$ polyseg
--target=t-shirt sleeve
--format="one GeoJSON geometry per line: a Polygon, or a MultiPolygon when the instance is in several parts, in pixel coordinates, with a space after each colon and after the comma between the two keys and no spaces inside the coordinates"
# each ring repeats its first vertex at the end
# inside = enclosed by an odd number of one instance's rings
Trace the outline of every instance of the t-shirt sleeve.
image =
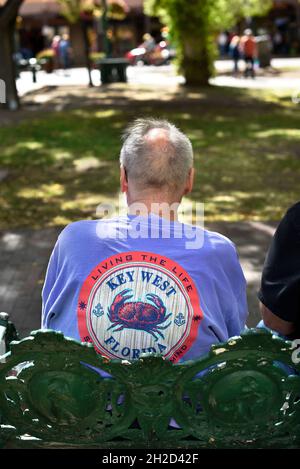
{"type": "Polygon", "coordinates": [[[232,287],[233,296],[230,308],[230,313],[228,316],[227,324],[229,337],[240,334],[245,328],[248,315],[247,292],[247,286],[246,281],[240,262],[236,247],[232,244],[231,262],[227,264],[229,268],[228,272],[232,287]]]}
{"type": "Polygon", "coordinates": [[[261,302],[278,317],[284,320],[295,323],[299,323],[300,309],[300,202],[288,211],[280,223],[272,240],[270,248],[265,261],[262,276],[261,287],[258,296],[261,302]]]}
{"type": "Polygon", "coordinates": [[[53,288],[56,282],[58,271],[59,242],[58,240],[53,250],[49,261],[42,293],[42,316],[41,320],[42,324],[42,328],[49,328],[49,322],[51,318],[52,311],[52,307],[55,300],[53,293],[53,288]]]}

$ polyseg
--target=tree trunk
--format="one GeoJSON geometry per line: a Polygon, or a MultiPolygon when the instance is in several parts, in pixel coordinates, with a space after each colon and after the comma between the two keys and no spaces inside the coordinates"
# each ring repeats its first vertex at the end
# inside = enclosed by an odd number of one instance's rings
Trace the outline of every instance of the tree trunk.
{"type": "Polygon", "coordinates": [[[20,106],[19,99],[17,91],[15,78],[16,74],[15,64],[13,59],[14,45],[13,43],[14,39],[14,21],[11,21],[9,25],[4,29],[3,28],[1,33],[2,39],[0,42],[0,79],[4,81],[5,85],[5,101],[4,106],[11,110],[17,110],[20,106]]]}
{"type": "Polygon", "coordinates": [[[79,21],[75,23],[70,23],[70,39],[72,50],[72,65],[76,67],[80,67],[85,66],[85,53],[83,39],[83,34],[81,24],[79,21]]]}
{"type": "Polygon", "coordinates": [[[89,86],[93,88],[93,83],[91,73],[91,61],[89,56],[90,52],[88,36],[87,27],[88,29],[88,24],[83,20],[81,20],[82,31],[84,47],[85,65],[87,69],[89,81],[89,86]]]}
{"type": "Polygon", "coordinates": [[[186,85],[193,86],[207,86],[209,83],[209,78],[212,76],[213,70],[211,52],[208,47],[207,42],[207,38],[201,38],[197,37],[192,39],[185,38],[183,41],[183,57],[181,65],[182,71],[186,81],[186,85]]]}
{"type": "Polygon", "coordinates": [[[14,110],[18,109],[20,105],[15,82],[16,75],[15,64],[13,57],[14,49],[14,37],[15,23],[19,8],[23,0],[7,0],[4,6],[0,7],[0,29],[1,33],[0,50],[0,80],[4,81],[6,94],[4,106],[10,110],[14,110]]]}
{"type": "Polygon", "coordinates": [[[297,37],[298,35],[297,39],[300,40],[300,5],[299,1],[296,0],[296,6],[295,4],[296,14],[297,31],[297,37]]]}
{"type": "Polygon", "coordinates": [[[187,4],[182,12],[182,0],[178,0],[177,4],[177,8],[169,12],[171,17],[173,16],[174,26],[176,26],[177,36],[177,43],[179,47],[179,53],[181,70],[186,80],[186,85],[197,86],[207,86],[209,83],[209,79],[213,74],[214,44],[212,33],[211,20],[212,0],[195,0],[192,2],[186,2],[187,4]]]}

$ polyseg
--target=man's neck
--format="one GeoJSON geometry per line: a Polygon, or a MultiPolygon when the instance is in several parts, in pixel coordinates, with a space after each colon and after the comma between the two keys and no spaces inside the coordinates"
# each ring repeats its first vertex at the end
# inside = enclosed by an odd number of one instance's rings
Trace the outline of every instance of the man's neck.
{"type": "Polygon", "coordinates": [[[132,215],[147,216],[153,214],[161,217],[170,221],[178,221],[178,209],[181,202],[170,202],[166,200],[152,198],[151,199],[140,198],[142,199],[135,199],[128,204],[128,214],[132,215]]]}

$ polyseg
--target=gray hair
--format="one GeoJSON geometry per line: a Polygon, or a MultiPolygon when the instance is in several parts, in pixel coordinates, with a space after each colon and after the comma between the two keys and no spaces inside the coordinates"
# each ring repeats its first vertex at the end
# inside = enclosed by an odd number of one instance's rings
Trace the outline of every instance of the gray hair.
{"type": "Polygon", "coordinates": [[[166,120],[150,118],[136,119],[131,125],[129,125],[123,135],[124,142],[120,155],[120,163],[125,169],[128,177],[132,179],[136,187],[141,190],[152,188],[170,190],[175,190],[181,188],[184,184],[193,165],[193,151],[191,141],[177,127],[166,120]],[[147,134],[153,129],[165,129],[167,138],[163,145],[152,142],[147,139],[147,134]]]}

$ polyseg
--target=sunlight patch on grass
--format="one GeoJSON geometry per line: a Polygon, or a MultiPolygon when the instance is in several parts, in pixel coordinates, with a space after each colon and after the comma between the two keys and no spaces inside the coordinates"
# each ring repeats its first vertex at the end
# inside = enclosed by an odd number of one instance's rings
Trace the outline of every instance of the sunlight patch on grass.
{"type": "Polygon", "coordinates": [[[180,117],[181,117],[182,120],[190,120],[194,117],[189,113],[182,113],[180,117]]]}
{"type": "Polygon", "coordinates": [[[43,184],[37,188],[33,188],[27,187],[19,190],[17,194],[19,197],[27,199],[36,199],[51,200],[51,198],[56,197],[62,196],[65,192],[65,188],[61,184],[53,183],[43,184]]]}
{"type": "Polygon", "coordinates": [[[102,119],[102,118],[106,119],[113,116],[117,115],[119,111],[118,111],[111,109],[109,110],[97,111],[92,115],[98,119],[102,119]]]}
{"type": "Polygon", "coordinates": [[[88,156],[90,157],[87,157],[76,159],[73,162],[76,172],[82,172],[87,171],[91,169],[96,169],[102,167],[100,166],[105,166],[105,162],[102,162],[98,159],[93,156],[88,156]]]}
{"type": "Polygon", "coordinates": [[[83,211],[87,209],[92,210],[96,212],[97,205],[101,203],[105,200],[101,195],[95,195],[83,193],[77,193],[76,198],[71,200],[65,201],[61,203],[60,208],[62,211],[69,210],[73,210],[75,209],[83,211]]]}
{"type": "Polygon", "coordinates": [[[86,118],[95,118],[99,119],[104,118],[104,119],[117,115],[119,111],[112,109],[104,110],[98,111],[100,110],[94,110],[89,108],[86,108],[82,109],[76,109],[71,111],[72,115],[79,117],[86,118]]]}
{"type": "Polygon", "coordinates": [[[300,140],[300,129],[292,128],[288,129],[290,128],[277,129],[273,128],[275,129],[268,129],[263,131],[259,131],[255,132],[255,137],[258,138],[283,137],[287,137],[296,138],[300,140]]]}
{"type": "Polygon", "coordinates": [[[73,157],[72,153],[67,151],[56,149],[51,152],[53,156],[53,157],[56,161],[60,161],[72,159],[73,157]]]}
{"type": "Polygon", "coordinates": [[[105,196],[102,194],[78,193],[74,199],[61,202],[60,209],[63,211],[75,210],[79,210],[84,212],[88,211],[93,218],[97,217],[101,211],[98,207],[102,204],[105,204],[111,208],[111,214],[116,216],[119,210],[124,210],[125,206],[117,190],[113,196],[105,196]]]}
{"type": "Polygon", "coordinates": [[[200,92],[191,92],[187,93],[187,98],[194,99],[198,99],[205,98],[205,94],[200,92]]]}
{"type": "Polygon", "coordinates": [[[189,132],[189,138],[194,140],[203,139],[204,135],[204,131],[201,129],[196,129],[194,130],[189,132]]]}
{"type": "Polygon", "coordinates": [[[26,142],[21,142],[16,144],[16,147],[19,148],[23,148],[27,150],[37,150],[43,148],[44,146],[41,142],[35,141],[24,141],[26,142]]]}
{"type": "Polygon", "coordinates": [[[17,152],[32,151],[39,150],[44,148],[44,144],[35,140],[31,141],[25,141],[14,143],[13,145],[3,149],[2,151],[2,155],[9,156],[10,156],[17,152]]]}
{"type": "Polygon", "coordinates": [[[52,227],[59,226],[65,226],[73,222],[75,220],[71,217],[67,217],[62,215],[57,215],[59,216],[56,216],[48,222],[48,226],[52,227]]]}
{"type": "Polygon", "coordinates": [[[248,89],[248,94],[252,97],[257,98],[267,103],[274,104],[279,104],[282,108],[282,112],[295,110],[297,113],[297,108],[299,108],[299,104],[298,104],[293,101],[293,97],[298,95],[299,88],[291,88],[287,89],[275,89],[253,90],[248,89]]]}
{"type": "MultiPolygon", "coordinates": [[[[216,196],[211,198],[212,202],[217,203],[221,203],[219,204],[226,203],[231,203],[236,201],[237,196],[236,192],[235,195],[224,195],[226,194],[216,196]]],[[[241,195],[240,193],[239,196],[241,195]]]]}

